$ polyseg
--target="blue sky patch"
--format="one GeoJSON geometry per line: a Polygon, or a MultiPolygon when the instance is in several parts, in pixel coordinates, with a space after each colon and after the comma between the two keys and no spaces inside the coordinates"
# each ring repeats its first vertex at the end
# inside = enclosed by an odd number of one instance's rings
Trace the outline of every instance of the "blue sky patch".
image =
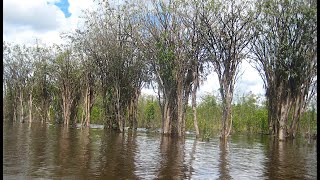
{"type": "Polygon", "coordinates": [[[69,0],[61,0],[58,2],[54,3],[54,5],[56,5],[59,9],[60,7],[60,9],[64,14],[66,18],[70,17],[71,15],[71,14],[68,9],[70,5],[68,1],[69,0]]]}

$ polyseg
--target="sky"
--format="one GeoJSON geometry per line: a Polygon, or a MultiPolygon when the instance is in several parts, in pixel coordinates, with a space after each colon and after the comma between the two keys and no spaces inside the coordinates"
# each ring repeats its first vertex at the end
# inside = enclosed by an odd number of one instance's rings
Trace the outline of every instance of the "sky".
{"type": "MultiPolygon", "coordinates": [[[[92,0],[34,0],[30,1],[12,0],[3,0],[3,40],[5,41],[23,44],[28,44],[33,45],[37,39],[46,44],[58,43],[57,44],[63,43],[63,41],[60,37],[60,33],[73,31],[81,26],[81,21],[79,17],[82,13],[82,10],[95,6],[92,0]]],[[[240,94],[245,94],[251,92],[255,94],[265,95],[265,91],[263,88],[263,82],[261,78],[254,68],[252,68],[248,62],[243,61],[240,71],[244,73],[242,75],[236,83],[235,93],[240,94]]],[[[219,89],[219,85],[217,75],[213,73],[211,73],[199,88],[198,95],[199,98],[207,94],[211,94],[219,89]]],[[[141,93],[148,94],[155,94],[155,92],[151,89],[144,88],[141,93]]]]}

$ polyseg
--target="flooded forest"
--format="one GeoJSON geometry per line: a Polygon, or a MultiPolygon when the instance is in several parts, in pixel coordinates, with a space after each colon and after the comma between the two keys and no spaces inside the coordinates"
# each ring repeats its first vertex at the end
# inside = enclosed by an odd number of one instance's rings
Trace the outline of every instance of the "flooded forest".
{"type": "Polygon", "coordinates": [[[20,44],[3,41],[3,152],[4,179],[29,178],[71,178],[81,177],[87,179],[264,179],[288,178],[293,179],[317,179],[317,155],[316,151],[317,135],[317,2],[313,0],[261,0],[224,1],[220,0],[144,0],[126,1],[117,5],[107,0],[96,0],[94,6],[84,11],[77,30],[61,33],[64,44],[45,44],[37,40],[32,44],[20,44]],[[266,94],[259,96],[254,92],[240,95],[235,93],[237,81],[241,75],[240,66],[245,60],[254,67],[262,79],[266,94]],[[219,91],[199,96],[199,90],[212,72],[218,77],[219,91]],[[143,88],[153,89],[156,95],[146,95],[141,92],[143,88]]]}

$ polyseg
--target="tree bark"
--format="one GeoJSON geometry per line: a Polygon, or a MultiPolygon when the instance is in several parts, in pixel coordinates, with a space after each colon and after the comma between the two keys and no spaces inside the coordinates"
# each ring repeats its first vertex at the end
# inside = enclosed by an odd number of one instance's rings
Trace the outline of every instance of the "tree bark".
{"type": "Polygon", "coordinates": [[[86,121],[86,115],[87,107],[86,109],[87,101],[87,97],[86,93],[87,95],[86,91],[84,97],[84,102],[83,107],[81,119],[81,126],[84,126],[86,121]]]}
{"type": "Polygon", "coordinates": [[[183,116],[184,112],[183,95],[182,82],[180,81],[178,82],[177,91],[177,115],[178,113],[177,123],[175,124],[178,136],[183,136],[184,134],[183,129],[184,123],[183,116]]]}
{"type": "Polygon", "coordinates": [[[163,121],[163,130],[162,130],[165,135],[169,134],[171,130],[170,126],[171,124],[171,119],[170,114],[171,114],[169,105],[169,101],[165,99],[164,102],[165,100],[164,105],[164,110],[163,114],[164,114],[163,118],[164,116],[163,121]]]}
{"type": "Polygon", "coordinates": [[[116,117],[118,124],[118,129],[120,132],[124,132],[125,122],[125,120],[123,116],[123,112],[121,107],[120,100],[121,100],[120,97],[121,96],[120,87],[116,87],[115,89],[116,97],[116,117]]]}
{"type": "Polygon", "coordinates": [[[133,104],[133,128],[136,129],[137,129],[138,125],[137,117],[138,105],[138,101],[140,92],[141,91],[137,90],[136,89],[135,96],[133,104]]]}
{"type": "Polygon", "coordinates": [[[128,115],[129,127],[130,129],[134,129],[136,130],[138,126],[137,121],[137,111],[138,103],[139,93],[139,89],[137,88],[135,89],[134,90],[133,95],[131,97],[128,108],[128,115]]]}
{"type": "Polygon", "coordinates": [[[134,128],[134,116],[133,118],[134,114],[133,110],[134,108],[134,100],[133,96],[130,100],[128,108],[128,116],[129,124],[129,128],[132,129],[134,128]]]}
{"type": "Polygon", "coordinates": [[[197,115],[196,104],[196,94],[197,88],[194,88],[192,92],[192,105],[193,115],[194,125],[196,133],[196,138],[198,138],[200,134],[199,131],[197,119],[197,115]]]}
{"type": "MultiPolygon", "coordinates": [[[[227,83],[226,80],[222,80],[223,85],[222,87],[228,87],[230,87],[224,90],[225,89],[221,88],[221,90],[220,91],[223,103],[222,121],[222,126],[221,135],[222,139],[227,139],[231,130],[232,127],[230,126],[231,124],[231,111],[232,93],[232,85],[227,83]]],[[[229,83],[231,83],[230,81],[229,83]]]]}
{"type": "Polygon", "coordinates": [[[295,138],[296,134],[296,130],[298,121],[300,117],[299,117],[301,110],[300,102],[301,98],[300,100],[300,95],[297,95],[297,98],[294,103],[294,107],[292,115],[292,119],[290,127],[288,131],[288,136],[291,138],[295,138]]]}
{"type": "Polygon", "coordinates": [[[64,89],[62,94],[63,100],[63,110],[64,124],[68,126],[69,125],[71,110],[72,101],[71,100],[71,93],[69,88],[70,88],[69,86],[65,85],[64,84],[65,88],[66,89],[64,89]]]}
{"type": "Polygon", "coordinates": [[[29,97],[29,123],[33,122],[32,121],[32,109],[33,103],[32,96],[32,92],[30,92],[29,97]]]}
{"type": "Polygon", "coordinates": [[[23,99],[23,94],[21,86],[20,88],[20,99],[19,97],[20,101],[20,109],[21,107],[20,116],[20,122],[23,123],[24,123],[24,114],[23,99]]]}
{"type": "Polygon", "coordinates": [[[287,126],[288,116],[290,111],[291,105],[291,96],[290,91],[287,91],[283,89],[284,85],[285,84],[281,83],[279,88],[281,93],[280,104],[280,114],[279,112],[280,117],[278,118],[279,120],[279,128],[278,133],[279,131],[279,136],[278,136],[280,141],[285,141],[286,137],[287,137],[286,132],[287,134],[287,126]]]}

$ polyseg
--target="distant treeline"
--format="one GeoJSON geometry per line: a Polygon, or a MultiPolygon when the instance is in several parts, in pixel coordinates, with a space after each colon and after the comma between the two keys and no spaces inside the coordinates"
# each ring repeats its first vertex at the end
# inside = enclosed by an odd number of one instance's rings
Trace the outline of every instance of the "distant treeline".
{"type": "Polygon", "coordinates": [[[216,129],[224,140],[233,132],[241,131],[258,132],[272,134],[282,141],[287,137],[295,137],[299,127],[304,128],[309,116],[309,127],[315,128],[314,119],[316,108],[310,102],[316,98],[315,88],[317,84],[317,3],[313,0],[287,0],[237,1],[185,0],[170,1],[155,0],[143,1],[137,0],[124,3],[114,8],[108,1],[97,1],[97,8],[84,12],[82,27],[72,32],[67,32],[62,35],[66,43],[62,45],[45,45],[37,42],[32,46],[13,44],[3,41],[4,79],[3,83],[4,97],[4,119],[19,122],[38,120],[42,122],[55,122],[67,125],[78,123],[87,126],[94,121],[103,123],[108,128],[123,132],[126,125],[135,130],[138,127],[160,127],[162,134],[169,135],[184,136],[187,130],[194,129],[197,137],[210,135],[216,129]],[[261,107],[255,106],[256,98],[252,95],[245,95],[239,104],[233,104],[235,83],[239,75],[239,66],[243,60],[250,60],[251,65],[255,67],[263,79],[266,92],[266,103],[261,107]],[[197,105],[197,91],[201,83],[210,72],[216,73],[219,81],[219,102],[214,95],[209,95],[197,105]],[[140,97],[141,89],[146,86],[156,88],[159,95],[151,100],[140,97]]]}

